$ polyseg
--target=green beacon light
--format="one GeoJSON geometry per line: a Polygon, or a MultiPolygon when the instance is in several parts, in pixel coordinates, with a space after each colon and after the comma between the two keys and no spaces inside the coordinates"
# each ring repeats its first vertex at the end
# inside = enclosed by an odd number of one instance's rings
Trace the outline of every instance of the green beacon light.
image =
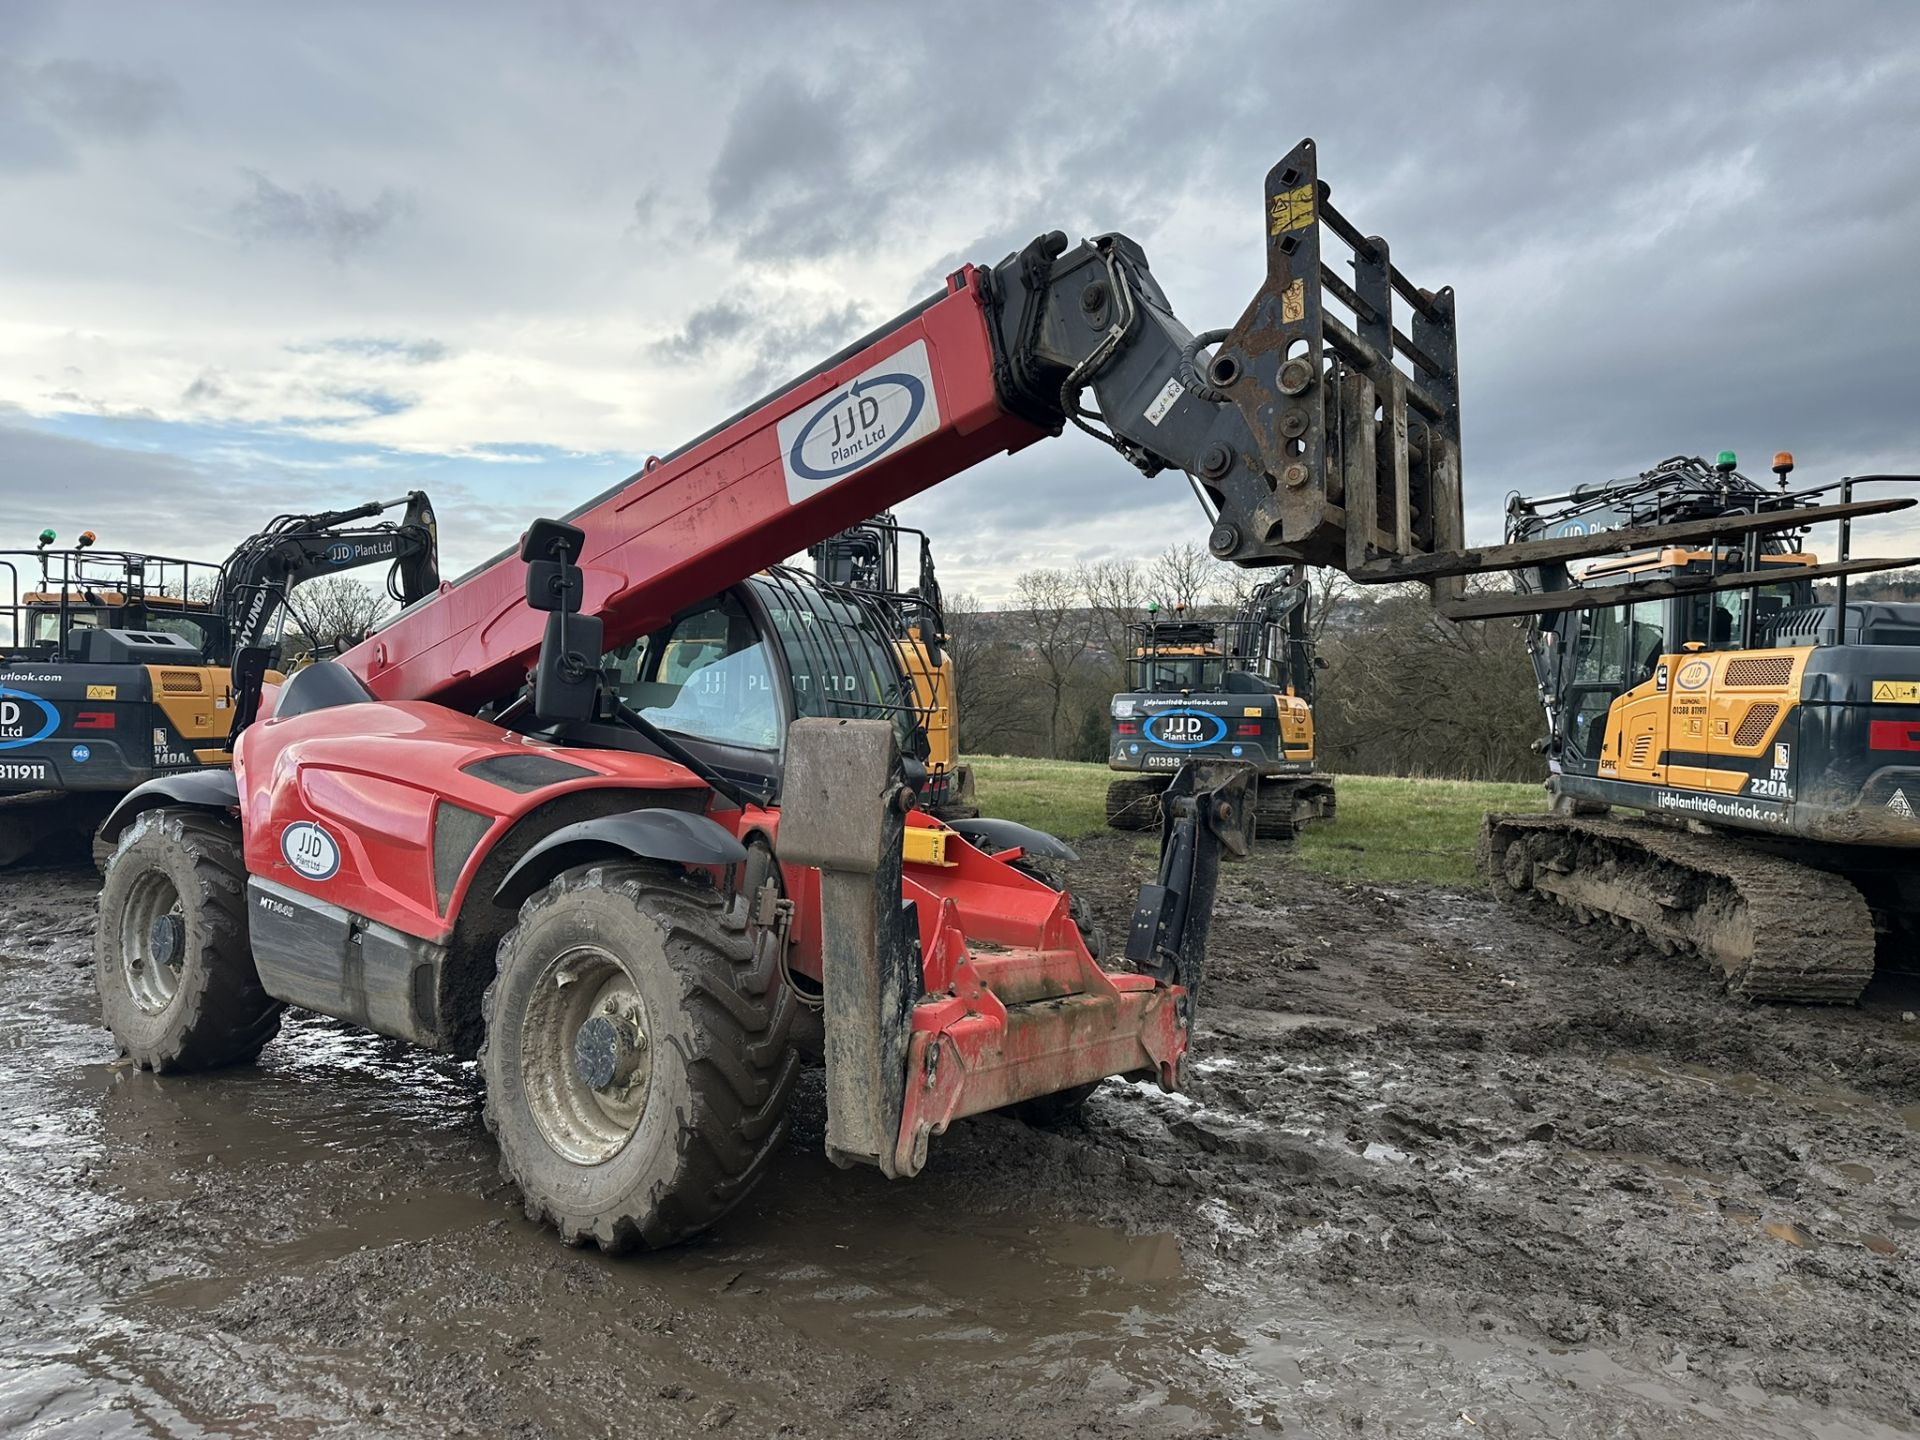
{"type": "Polygon", "coordinates": [[[51,528],[44,528],[39,536],[38,543],[41,548],[51,545],[57,538],[56,532],[51,528]]]}
{"type": "Polygon", "coordinates": [[[1723,450],[1718,453],[1716,464],[1716,469],[1723,473],[1731,472],[1737,465],[1737,456],[1733,450],[1723,450]]]}
{"type": "Polygon", "coordinates": [[[1149,614],[1157,614],[1160,607],[1157,601],[1150,601],[1146,607],[1149,614]]]}

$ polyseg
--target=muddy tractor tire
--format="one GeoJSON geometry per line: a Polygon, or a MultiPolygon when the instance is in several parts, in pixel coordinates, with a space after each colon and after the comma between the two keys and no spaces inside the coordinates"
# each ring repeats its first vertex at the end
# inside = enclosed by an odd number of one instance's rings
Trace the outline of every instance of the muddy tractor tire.
{"type": "MultiPolygon", "coordinates": [[[[1095,1081],[1064,1090],[1030,1098],[1006,1107],[1000,1111],[1034,1128],[1055,1129],[1078,1116],[1087,1100],[1103,1082],[1095,1081]]],[[[1104,934],[1082,896],[1069,894],[1069,914],[1092,958],[1097,962],[1103,960],[1104,934]]],[[[1010,867],[1058,892],[1065,888],[1057,876],[1028,860],[1012,861],[1010,867]]]]}
{"type": "Polygon", "coordinates": [[[196,810],[164,808],[143,813],[109,860],[101,889],[95,943],[95,975],[104,1021],[125,1055],[141,1068],[164,1073],[201,1071],[253,1060],[277,1032],[284,1006],[263,990],[250,952],[245,897],[246,877],[238,828],[228,819],[196,810]]]}
{"type": "Polygon", "coordinates": [[[792,1036],[800,1002],[783,982],[772,946],[756,947],[722,897],[647,866],[607,862],[568,870],[528,901],[498,950],[498,973],[485,998],[486,1036],[479,1060],[486,1085],[486,1121],[499,1143],[502,1173],[519,1188],[529,1218],[553,1225],[570,1245],[592,1241],[608,1253],[677,1244],[715,1223],[754,1187],[779,1149],[800,1061],[792,1036]]]}
{"type": "Polygon", "coordinates": [[[1109,828],[1132,831],[1138,831],[1158,828],[1161,819],[1159,797],[1168,785],[1170,777],[1151,776],[1143,778],[1114,780],[1110,783],[1105,802],[1106,822],[1109,828]]]}

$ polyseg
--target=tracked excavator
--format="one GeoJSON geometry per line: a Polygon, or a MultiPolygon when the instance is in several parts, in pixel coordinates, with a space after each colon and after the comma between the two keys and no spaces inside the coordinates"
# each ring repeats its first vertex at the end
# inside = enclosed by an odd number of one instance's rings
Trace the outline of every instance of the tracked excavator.
{"type": "Polygon", "coordinates": [[[808,548],[815,575],[828,584],[878,595],[891,619],[895,647],[913,684],[915,705],[926,740],[926,780],[920,791],[919,808],[941,820],[970,819],[980,815],[971,766],[959,758],[959,721],[954,664],[948,649],[944,604],[927,535],[918,529],[900,525],[890,512],[884,512],[808,548]],[[917,547],[918,561],[912,584],[905,583],[899,559],[903,536],[917,547]]]}
{"type": "Polygon", "coordinates": [[[276,652],[296,587],[308,580],[378,564],[389,565],[388,592],[402,604],[419,599],[438,586],[435,521],[428,497],[416,491],[400,499],[322,513],[280,516],[242,543],[218,566],[156,555],[97,549],[93,531],[63,549],[49,528],[32,551],[0,552],[0,734],[0,865],[84,843],[120,796],[152,777],[226,764],[236,701],[230,664],[241,651],[276,652]],[[396,507],[404,510],[399,520],[360,524],[396,507]]]}
{"type": "Polygon", "coordinates": [[[955,1119],[1011,1107],[1068,1113],[1108,1076],[1183,1087],[1220,857],[1251,842],[1251,771],[1230,761],[1186,765],[1161,796],[1161,858],[1114,953],[1077,919],[1072,897],[1019,868],[1066,847],[1004,820],[948,825],[916,808],[924,748],[911,683],[874,598],[775,563],[997,455],[1081,428],[1146,477],[1184,471],[1204,498],[1213,554],[1244,565],[1336,564],[1365,580],[1425,580],[1450,601],[1461,573],[1513,564],[1512,549],[1462,550],[1452,293],[1419,290],[1330,204],[1308,141],[1268,173],[1259,222],[1267,274],[1235,327],[1194,335],[1179,321],[1140,247],[1118,234],[1073,244],[1055,231],[996,264],[961,266],[927,299],[562,519],[534,521],[519,546],[414,605],[358,647],[252,691],[231,768],[157,778],[125,798],[104,827],[118,842],[102,887],[94,966],[106,1023],[137,1067],[174,1073],[251,1060],[292,1003],[479,1063],[502,1164],[530,1215],[606,1250],[674,1243],[712,1224],[755,1186],[777,1150],[802,1051],[823,1056],[829,1157],[911,1177],[955,1119]],[[1351,281],[1321,259],[1327,242],[1351,247],[1351,281]]]}
{"type": "Polygon", "coordinates": [[[1157,828],[1160,796],[1181,764],[1194,759],[1232,760],[1250,764],[1256,774],[1255,833],[1262,840],[1289,841],[1303,824],[1334,818],[1335,792],[1331,777],[1316,773],[1312,706],[1317,659],[1309,627],[1310,593],[1302,566],[1287,578],[1261,582],[1228,620],[1189,619],[1182,606],[1166,617],[1157,611],[1131,628],[1128,690],[1112,697],[1109,767],[1128,776],[1110,783],[1106,799],[1107,824],[1118,830],[1157,828]]]}
{"type": "Polygon", "coordinates": [[[1710,532],[1764,514],[1802,521],[1834,490],[1847,502],[1867,484],[1920,484],[1920,477],[1874,475],[1792,491],[1792,455],[1777,455],[1773,488],[1741,475],[1730,451],[1713,462],[1678,456],[1638,476],[1534,499],[1510,498],[1507,525],[1511,540],[1547,540],[1687,522],[1701,530],[1692,543],[1637,543],[1575,575],[1561,562],[1522,570],[1516,603],[1532,606],[1528,643],[1547,720],[1550,814],[1492,814],[1484,821],[1482,860],[1499,888],[1640,931],[1664,950],[1699,954],[1735,995],[1808,1003],[1855,1001],[1882,961],[1911,967],[1920,893],[1914,876],[1920,833],[1920,605],[1849,601],[1849,576],[1916,563],[1910,559],[1852,559],[1845,518],[1837,559],[1824,564],[1805,548],[1805,525],[1741,535],[1710,532]]]}

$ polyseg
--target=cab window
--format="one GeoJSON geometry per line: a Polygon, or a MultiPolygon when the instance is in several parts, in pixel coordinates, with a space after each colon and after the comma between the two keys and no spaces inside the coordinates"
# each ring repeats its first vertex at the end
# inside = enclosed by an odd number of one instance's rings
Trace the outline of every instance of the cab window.
{"type": "Polygon", "coordinates": [[[684,737],[763,750],[778,749],[780,719],[765,645],[739,601],[729,594],[686,613],[655,634],[606,654],[601,665],[608,684],[622,702],[662,729],[684,737]]]}
{"type": "Polygon", "coordinates": [[[1626,673],[1629,636],[1628,611],[1625,606],[1585,611],[1576,645],[1576,681],[1590,683],[1621,683],[1626,673]]]}
{"type": "Polygon", "coordinates": [[[1659,660],[1666,650],[1666,600],[1643,601],[1633,607],[1628,638],[1626,683],[1630,687],[1641,685],[1655,677],[1659,660]]]}

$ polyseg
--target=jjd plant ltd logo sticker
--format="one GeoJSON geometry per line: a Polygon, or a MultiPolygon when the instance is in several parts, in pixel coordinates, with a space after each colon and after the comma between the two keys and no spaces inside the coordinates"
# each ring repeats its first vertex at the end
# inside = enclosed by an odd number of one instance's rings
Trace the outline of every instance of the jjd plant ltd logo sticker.
{"type": "Polygon", "coordinates": [[[18,748],[36,743],[52,734],[59,722],[58,712],[51,703],[29,693],[0,686],[0,750],[18,748]]]}
{"type": "Polygon", "coordinates": [[[338,843],[324,827],[312,821],[300,821],[288,825],[281,835],[282,858],[297,872],[308,879],[319,881],[329,879],[338,872],[341,857],[338,843]]]}

